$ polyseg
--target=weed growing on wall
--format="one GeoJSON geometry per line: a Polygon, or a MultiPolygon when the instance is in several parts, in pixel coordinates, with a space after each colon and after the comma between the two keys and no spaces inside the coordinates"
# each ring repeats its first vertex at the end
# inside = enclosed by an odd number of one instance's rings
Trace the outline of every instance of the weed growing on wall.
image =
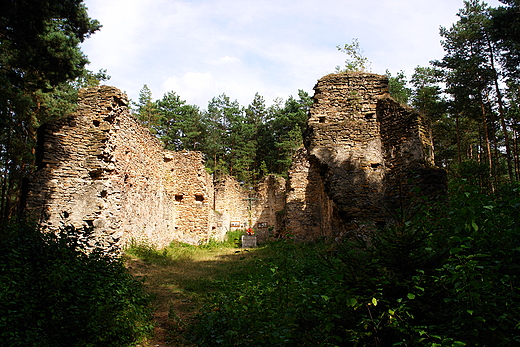
{"type": "Polygon", "coordinates": [[[91,249],[87,252],[79,237],[80,232],[71,227],[67,227],[58,235],[50,233],[42,233],[34,228],[26,225],[14,225],[4,228],[0,245],[0,342],[1,346],[37,346],[41,347],[72,346],[130,346],[150,332],[151,328],[148,298],[143,292],[142,283],[131,276],[120,259],[108,254],[97,248],[91,249]]]}
{"type": "Polygon", "coordinates": [[[192,341],[202,346],[479,346],[510,346],[520,343],[520,282],[520,188],[516,186],[503,188],[493,195],[482,194],[480,189],[460,181],[452,184],[449,204],[437,206],[417,206],[414,211],[402,212],[394,225],[379,232],[369,243],[356,239],[343,244],[296,244],[285,240],[270,244],[276,256],[260,259],[250,265],[241,275],[228,279],[222,291],[213,295],[199,315],[199,323],[190,329],[192,341]]]}

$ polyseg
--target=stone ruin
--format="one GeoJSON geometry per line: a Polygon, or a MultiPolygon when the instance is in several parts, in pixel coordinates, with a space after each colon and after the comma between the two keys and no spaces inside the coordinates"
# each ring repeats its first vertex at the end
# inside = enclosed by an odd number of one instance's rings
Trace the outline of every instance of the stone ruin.
{"type": "Polygon", "coordinates": [[[230,176],[217,181],[205,170],[202,153],[186,151],[176,152],[164,150],[160,142],[129,113],[127,96],[115,87],[104,86],[80,90],[78,111],[67,117],[40,127],[37,155],[37,170],[30,181],[26,212],[46,229],[55,230],[70,223],[78,228],[91,227],[98,239],[108,244],[124,245],[132,241],[147,242],[161,248],[175,241],[198,244],[214,239],[222,239],[229,230],[253,227],[260,242],[288,231],[298,240],[314,240],[320,237],[341,238],[365,223],[385,224],[389,219],[388,207],[409,205],[414,187],[418,187],[422,195],[432,197],[445,191],[446,179],[444,171],[434,166],[432,139],[429,125],[424,118],[389,98],[387,77],[371,74],[358,73],[329,75],[320,79],[315,87],[314,103],[310,110],[305,145],[295,155],[287,180],[273,175],[267,176],[254,188],[243,187],[230,176]]]}
{"type": "Polygon", "coordinates": [[[319,236],[343,237],[370,224],[384,226],[398,208],[403,210],[418,197],[434,198],[446,192],[446,175],[444,170],[435,167],[431,129],[426,119],[408,107],[403,106],[389,96],[387,77],[365,73],[327,75],[319,80],[315,87],[314,101],[309,114],[307,132],[304,137],[305,146],[296,155],[290,170],[286,206],[287,214],[285,222],[286,229],[297,230],[302,239],[312,240],[319,236]]]}

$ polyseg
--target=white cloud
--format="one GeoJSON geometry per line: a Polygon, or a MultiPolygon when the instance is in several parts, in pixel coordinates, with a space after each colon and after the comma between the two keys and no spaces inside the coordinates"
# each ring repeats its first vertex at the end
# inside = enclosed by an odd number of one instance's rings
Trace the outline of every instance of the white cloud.
{"type": "MultiPolygon", "coordinates": [[[[346,57],[336,50],[336,46],[351,42],[352,38],[358,38],[375,72],[383,74],[387,68],[393,72],[404,70],[410,75],[416,65],[426,66],[430,60],[443,58],[438,31],[440,25],[449,26],[457,19],[456,14],[464,1],[438,0],[433,5],[431,0],[299,0],[139,0],[85,0],[90,16],[99,20],[104,27],[82,46],[92,63],[91,70],[106,68],[113,79],[108,82],[126,91],[135,101],[143,84],[148,84],[157,99],[171,89],[188,101],[205,108],[212,97],[225,93],[245,106],[252,100],[255,93],[259,92],[268,102],[277,97],[286,98],[301,89],[311,92],[316,80],[343,64],[346,57]]],[[[501,5],[497,0],[489,0],[491,6],[501,5]]]]}
{"type": "Polygon", "coordinates": [[[180,77],[174,76],[168,77],[161,85],[161,87],[163,94],[169,91],[173,91],[183,99],[188,101],[189,104],[204,105],[208,100],[214,96],[215,86],[215,80],[210,72],[203,73],[199,72],[189,72],[180,77]]]}
{"type": "Polygon", "coordinates": [[[211,64],[219,66],[226,65],[232,65],[236,63],[240,63],[240,59],[226,55],[227,56],[220,57],[220,58],[216,60],[211,62],[211,64]]]}

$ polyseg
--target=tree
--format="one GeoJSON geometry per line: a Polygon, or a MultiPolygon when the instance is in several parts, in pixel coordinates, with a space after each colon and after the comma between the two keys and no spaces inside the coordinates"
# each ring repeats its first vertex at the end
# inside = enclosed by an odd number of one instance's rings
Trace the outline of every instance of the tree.
{"type": "Polygon", "coordinates": [[[338,66],[336,68],[336,73],[353,72],[370,72],[370,63],[368,59],[364,55],[364,53],[360,47],[358,39],[354,38],[351,44],[345,44],[343,47],[339,46],[335,47],[341,52],[347,54],[348,57],[345,62],[345,66],[342,68],[338,66]]]}
{"type": "Polygon", "coordinates": [[[224,174],[229,174],[233,171],[229,161],[231,153],[232,140],[230,136],[231,134],[231,125],[236,119],[241,117],[242,109],[237,101],[231,101],[227,95],[223,94],[215,97],[209,102],[207,111],[203,113],[203,122],[206,129],[206,135],[203,148],[203,151],[206,155],[206,164],[213,172],[217,176],[224,174]]]}
{"type": "Polygon", "coordinates": [[[82,1],[74,0],[38,0],[33,2],[8,0],[3,2],[0,17],[0,91],[0,182],[1,186],[0,207],[0,219],[4,222],[15,213],[23,178],[33,170],[36,130],[44,121],[62,116],[72,109],[74,94],[63,92],[70,87],[63,85],[85,75],[85,66],[88,62],[78,45],[101,27],[97,21],[88,17],[86,8],[82,1]]]}
{"type": "MultiPolygon", "coordinates": [[[[491,22],[488,8],[478,0],[464,1],[464,7],[458,14],[460,20],[449,29],[441,28],[441,34],[444,38],[442,44],[446,53],[442,61],[435,61],[434,65],[443,69],[446,77],[447,90],[453,97],[452,103],[455,115],[465,117],[480,118],[481,132],[483,138],[484,146],[477,146],[484,149],[491,176],[498,178],[499,169],[502,158],[499,148],[504,145],[506,152],[505,159],[510,179],[513,179],[511,154],[510,137],[504,111],[502,93],[500,86],[500,75],[497,63],[500,49],[491,38],[490,31],[491,22]],[[500,136],[504,142],[499,144],[500,136]],[[498,112],[499,120],[495,119],[498,112]]],[[[459,159],[463,153],[459,149],[459,159]]]]}
{"type": "Polygon", "coordinates": [[[303,133],[306,128],[308,113],[312,101],[309,95],[304,90],[299,90],[297,99],[291,96],[282,104],[281,100],[273,105],[270,110],[272,119],[261,129],[259,151],[259,163],[266,162],[265,168],[270,172],[278,174],[287,175],[287,172],[292,162],[292,157],[297,149],[303,144],[303,133]]]}
{"type": "Polygon", "coordinates": [[[407,80],[406,76],[403,71],[398,72],[396,76],[392,76],[388,69],[385,74],[387,76],[389,84],[389,92],[392,97],[397,101],[404,105],[407,105],[412,93],[411,89],[407,87],[407,80]]]}
{"type": "Polygon", "coordinates": [[[165,148],[171,150],[198,150],[203,142],[205,131],[199,108],[193,105],[187,105],[185,101],[180,98],[175,92],[167,92],[162,99],[155,103],[160,118],[157,134],[164,144],[165,148]]]}
{"type": "Polygon", "coordinates": [[[412,86],[411,103],[416,110],[432,119],[441,116],[445,111],[445,103],[442,97],[442,93],[443,91],[440,85],[443,77],[442,71],[438,70],[433,67],[423,67],[417,66],[415,69],[410,81],[412,86]]]}
{"type": "Polygon", "coordinates": [[[423,67],[417,66],[415,69],[410,81],[412,87],[411,102],[412,107],[431,121],[432,127],[435,151],[435,158],[437,165],[450,170],[450,165],[457,156],[458,133],[455,131],[457,128],[457,123],[450,113],[448,108],[448,104],[440,84],[443,80],[444,75],[440,70],[433,67],[423,67]]]}
{"type": "Polygon", "coordinates": [[[255,181],[263,175],[268,174],[264,160],[261,155],[262,150],[261,146],[260,137],[265,124],[267,124],[271,119],[271,115],[267,107],[266,107],[264,98],[256,92],[253,100],[245,110],[246,124],[247,124],[245,136],[249,138],[248,145],[248,151],[252,156],[253,161],[251,165],[252,176],[250,180],[255,181]]]}
{"type": "Polygon", "coordinates": [[[135,113],[137,118],[141,124],[149,129],[152,133],[156,134],[159,132],[160,122],[160,115],[157,106],[156,102],[153,101],[152,97],[152,93],[148,86],[145,83],[139,93],[139,99],[135,106],[136,106],[135,113]]]}
{"type": "Polygon", "coordinates": [[[507,5],[490,10],[491,18],[491,36],[493,41],[500,47],[501,51],[500,61],[504,69],[504,74],[507,79],[507,86],[506,97],[510,100],[509,107],[505,109],[506,114],[505,118],[510,120],[510,125],[513,131],[514,144],[512,145],[512,149],[514,156],[516,180],[520,180],[520,164],[518,144],[518,130],[519,119],[516,105],[520,95],[520,90],[518,87],[520,84],[520,2],[517,0],[501,0],[501,2],[507,5]]]}
{"type": "Polygon", "coordinates": [[[509,6],[502,6],[490,10],[491,18],[491,31],[492,39],[499,45],[502,50],[502,54],[501,58],[508,77],[517,79],[520,78],[520,2],[517,0],[501,0],[501,2],[509,6]]]}

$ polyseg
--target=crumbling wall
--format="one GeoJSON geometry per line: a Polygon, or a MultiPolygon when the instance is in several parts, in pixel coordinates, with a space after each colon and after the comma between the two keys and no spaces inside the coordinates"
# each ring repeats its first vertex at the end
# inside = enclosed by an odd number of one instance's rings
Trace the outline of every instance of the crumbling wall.
{"type": "Polygon", "coordinates": [[[214,238],[221,240],[229,229],[254,227],[260,242],[287,231],[293,234],[296,239],[309,241],[322,237],[342,238],[351,231],[359,231],[364,223],[385,224],[389,219],[388,210],[408,204],[414,197],[412,188],[419,187],[422,195],[434,196],[446,190],[445,171],[434,167],[431,133],[428,122],[418,114],[389,98],[387,77],[372,74],[357,73],[328,75],[319,80],[315,87],[314,103],[309,112],[308,129],[304,137],[305,146],[294,156],[287,183],[282,177],[266,176],[255,188],[243,187],[232,177],[225,177],[216,183],[204,168],[202,152],[174,152],[163,150],[161,143],[129,113],[127,96],[114,87],[103,86],[80,91],[79,109],[72,115],[41,127],[37,157],[38,170],[32,178],[27,199],[27,213],[47,228],[55,231],[62,223],[93,228],[99,240],[108,244],[124,244],[133,239],[164,247],[174,240],[195,244],[214,238]]]}
{"type": "Polygon", "coordinates": [[[350,230],[359,230],[365,222],[384,224],[389,220],[388,212],[398,201],[402,206],[410,202],[412,187],[421,187],[426,192],[438,194],[445,191],[446,181],[443,170],[434,167],[431,132],[427,121],[416,112],[395,102],[389,95],[387,77],[365,73],[327,75],[319,80],[315,87],[314,103],[310,109],[307,132],[304,141],[307,152],[296,155],[290,175],[288,192],[294,192],[294,198],[288,193],[287,224],[295,234],[340,237],[350,230]],[[325,195],[314,203],[309,197],[317,197],[322,188],[325,195]],[[318,216],[327,221],[321,223],[323,227],[318,226],[318,216]],[[326,204],[326,197],[332,201],[326,204]]]}
{"type": "Polygon", "coordinates": [[[322,237],[330,236],[332,228],[337,231],[340,226],[336,223],[337,219],[334,215],[337,211],[336,205],[326,192],[325,183],[321,175],[319,166],[316,162],[310,163],[313,159],[309,154],[307,148],[301,147],[293,158],[293,163],[289,172],[289,180],[287,184],[286,205],[284,220],[284,227],[288,231],[297,239],[303,241],[310,241],[322,237]]]}
{"type": "Polygon", "coordinates": [[[248,198],[252,197],[253,190],[242,187],[236,179],[231,176],[222,176],[219,181],[215,182],[215,204],[214,208],[218,213],[222,227],[228,230],[244,229],[248,228],[250,222],[249,205],[248,198]]]}
{"type": "Polygon", "coordinates": [[[383,182],[384,192],[384,202],[387,209],[392,212],[404,208],[419,197],[426,197],[433,198],[446,193],[446,173],[443,169],[435,167],[434,158],[433,140],[430,126],[426,119],[420,116],[412,109],[401,105],[389,98],[383,98],[378,103],[377,115],[381,125],[381,134],[386,171],[383,182]]]}
{"type": "Polygon", "coordinates": [[[215,183],[215,211],[218,213],[219,223],[225,230],[246,229],[251,226],[254,230],[259,242],[263,242],[283,228],[284,221],[279,217],[283,216],[283,211],[285,207],[285,179],[274,175],[268,175],[261,180],[255,187],[251,186],[243,186],[234,178],[230,176],[225,176],[215,183]]]}
{"type": "Polygon", "coordinates": [[[164,247],[174,240],[195,243],[201,242],[219,233],[214,223],[212,210],[213,190],[210,177],[205,171],[201,154],[196,152],[172,152],[163,150],[161,144],[129,113],[127,96],[114,87],[103,86],[80,91],[78,109],[73,115],[45,125],[40,130],[40,147],[38,151],[38,170],[31,179],[27,203],[28,214],[39,221],[46,229],[57,230],[63,223],[74,225],[79,228],[92,226],[98,239],[108,243],[124,244],[132,239],[145,240],[159,247],[164,247]]]}
{"type": "Polygon", "coordinates": [[[252,212],[253,222],[253,226],[259,242],[265,242],[269,237],[273,237],[279,234],[285,227],[286,191],[286,182],[284,178],[276,175],[268,175],[259,182],[254,195],[255,200],[252,200],[253,206],[252,212]]]}

